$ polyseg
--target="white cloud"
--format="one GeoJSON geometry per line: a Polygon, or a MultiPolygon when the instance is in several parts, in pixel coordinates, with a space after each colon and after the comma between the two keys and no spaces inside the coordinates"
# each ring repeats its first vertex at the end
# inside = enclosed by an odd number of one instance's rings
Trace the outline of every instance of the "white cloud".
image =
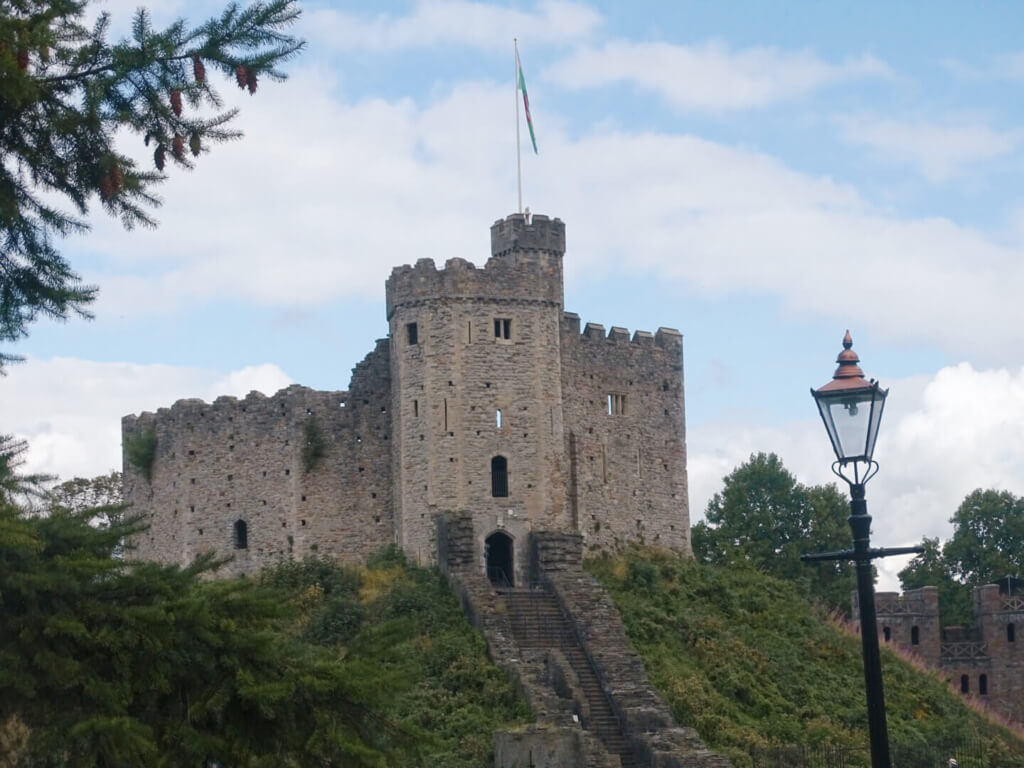
{"type": "Polygon", "coordinates": [[[594,9],[580,3],[552,0],[538,3],[528,11],[463,0],[419,0],[408,15],[379,14],[370,16],[329,9],[316,9],[308,12],[308,33],[313,43],[334,50],[362,49],[376,51],[393,51],[412,48],[422,48],[445,44],[511,51],[512,38],[517,36],[535,46],[561,43],[585,39],[601,24],[601,16],[594,9]]]}
{"type": "Polygon", "coordinates": [[[243,396],[253,389],[269,395],[291,383],[290,378],[275,365],[254,366],[231,372],[160,365],[143,365],[123,363],[101,363],[70,358],[55,358],[47,361],[30,359],[27,363],[9,367],[9,374],[2,382],[4,396],[0,400],[0,422],[5,430],[29,441],[26,471],[51,473],[66,478],[102,474],[121,465],[121,446],[120,424],[122,416],[167,406],[179,399],[196,397],[211,401],[219,395],[243,396]]]}
{"type": "Polygon", "coordinates": [[[1023,137],[1019,131],[998,131],[976,119],[953,121],[904,120],[868,115],[849,115],[838,119],[841,135],[847,143],[866,147],[901,165],[908,164],[914,166],[930,181],[942,181],[970,170],[980,163],[1013,152],[1023,137]]]}
{"type": "MultiPolygon", "coordinates": [[[[965,363],[940,370],[935,376],[890,382],[890,390],[875,456],[881,464],[879,474],[868,484],[868,509],[873,518],[872,543],[876,546],[901,546],[919,543],[923,536],[946,538],[953,532],[948,521],[964,497],[976,488],[996,488],[1024,494],[1024,368],[978,370],[965,363]]],[[[700,520],[712,494],[721,488],[721,479],[756,451],[776,452],[802,483],[815,484],[836,480],[829,471],[832,453],[820,419],[809,419],[775,428],[709,424],[688,430],[691,518],[700,520]]],[[[897,574],[908,558],[890,558],[880,563],[882,588],[898,589],[897,574]]]]}
{"type": "MultiPolygon", "coordinates": [[[[463,83],[421,106],[407,99],[345,103],[332,98],[333,77],[323,69],[304,69],[286,85],[244,96],[246,139],[203,156],[194,174],[171,173],[159,230],[121,233],[116,222],[99,219],[87,242],[95,264],[83,277],[104,287],[97,310],[103,315],[185,311],[196,303],[234,301],[286,307],[314,306],[356,295],[380,301],[382,284],[392,267],[428,256],[439,262],[458,256],[479,263],[488,257],[488,224],[515,206],[515,175],[509,144],[511,108],[507,87],[493,82],[463,83]]],[[[793,311],[883,333],[893,342],[924,343],[980,365],[1011,365],[1024,342],[1024,307],[1016,287],[1024,283],[1022,250],[944,218],[909,218],[880,210],[849,185],[792,170],[772,156],[684,135],[603,130],[568,139],[541,83],[533,95],[542,156],[523,155],[526,202],[537,212],[560,216],[569,226],[568,274],[621,268],[713,296],[771,296],[793,311]]]]}
{"type": "Polygon", "coordinates": [[[545,73],[546,77],[564,87],[576,89],[598,87],[622,81],[655,93],[677,108],[715,112],[754,108],[804,96],[821,88],[852,80],[889,75],[889,68],[870,54],[847,59],[837,64],[826,62],[810,51],[784,51],[766,46],[734,50],[722,42],[714,41],[689,46],[658,42],[612,41],[601,47],[581,48],[554,65],[545,73]]]}

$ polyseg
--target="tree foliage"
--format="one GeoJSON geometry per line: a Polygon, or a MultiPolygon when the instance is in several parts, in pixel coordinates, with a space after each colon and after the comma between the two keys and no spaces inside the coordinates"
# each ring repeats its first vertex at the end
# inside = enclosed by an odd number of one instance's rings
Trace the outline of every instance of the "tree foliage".
{"type": "Polygon", "coordinates": [[[972,621],[971,608],[971,589],[989,583],[995,583],[1008,576],[1018,578],[1024,574],[1024,499],[1006,491],[976,489],[967,496],[950,519],[955,529],[952,537],[940,546],[938,539],[923,539],[925,552],[915,557],[899,575],[903,589],[912,589],[924,586],[935,586],[939,588],[941,617],[944,624],[968,624],[972,621]]]}
{"type": "Polygon", "coordinates": [[[855,574],[851,565],[842,561],[807,564],[800,561],[800,554],[848,548],[852,543],[847,523],[848,503],[834,484],[808,487],[798,482],[775,454],[756,453],[723,479],[723,489],[712,497],[706,511],[706,519],[692,527],[692,547],[698,560],[707,564],[754,567],[797,584],[807,595],[826,600],[831,606],[848,607],[850,591],[855,587],[855,574]]]}
{"type": "MultiPolygon", "coordinates": [[[[154,193],[168,161],[185,170],[212,144],[240,136],[230,125],[237,111],[225,108],[206,72],[211,67],[254,93],[260,78],[283,79],[280,65],[301,50],[303,43],[286,32],[299,13],[295,0],[265,0],[243,7],[233,2],[219,15],[195,27],[180,19],[161,31],[154,28],[145,9],[136,12],[130,38],[112,44],[108,39],[110,16],[102,12],[90,29],[84,25],[90,0],[0,0],[0,342],[12,342],[26,335],[29,324],[41,316],[65,320],[72,314],[86,316],[98,289],[84,284],[57,248],[55,240],[89,228],[84,217],[96,201],[127,228],[155,225],[151,210],[160,202],[154,193]],[[132,134],[152,151],[152,167],[138,165],[117,143],[132,134]]],[[[14,357],[0,353],[0,366],[14,357]]]]}
{"type": "Polygon", "coordinates": [[[91,524],[95,510],[73,511],[54,507],[47,515],[27,515],[12,503],[0,502],[0,728],[5,738],[27,734],[26,760],[40,766],[204,765],[210,759],[230,766],[386,765],[387,734],[373,713],[381,705],[379,688],[335,652],[308,644],[289,630],[294,619],[293,606],[279,591],[241,580],[212,581],[201,578],[213,565],[207,557],[186,568],[130,563],[112,556],[123,537],[140,529],[131,519],[102,528],[91,524]]]}

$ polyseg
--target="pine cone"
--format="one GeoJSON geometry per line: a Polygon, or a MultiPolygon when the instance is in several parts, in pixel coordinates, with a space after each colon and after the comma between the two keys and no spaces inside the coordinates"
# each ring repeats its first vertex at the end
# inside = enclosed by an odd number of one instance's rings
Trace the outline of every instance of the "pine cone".
{"type": "Polygon", "coordinates": [[[47,65],[50,61],[50,48],[44,44],[39,50],[40,61],[47,65]]]}
{"type": "Polygon", "coordinates": [[[201,149],[201,138],[198,132],[193,132],[189,142],[190,150],[193,156],[199,156],[201,149]]]}
{"type": "Polygon", "coordinates": [[[150,143],[152,137],[151,133],[147,132],[144,137],[144,145],[148,147],[150,143]]]}
{"type": "Polygon", "coordinates": [[[100,197],[103,202],[108,202],[113,198],[115,193],[114,184],[110,174],[105,172],[100,178],[100,197]]]}
{"type": "Polygon", "coordinates": [[[124,179],[123,172],[116,160],[110,171],[110,178],[113,185],[115,194],[123,187],[124,179]]]}
{"type": "Polygon", "coordinates": [[[198,55],[193,57],[193,70],[195,79],[197,83],[201,84],[205,81],[206,73],[205,66],[198,55]]]}
{"type": "Polygon", "coordinates": [[[176,133],[172,141],[172,152],[175,158],[179,160],[183,159],[184,149],[184,138],[179,134],[176,133]]]}
{"type": "Polygon", "coordinates": [[[249,91],[251,95],[255,93],[257,89],[257,76],[256,72],[252,71],[247,71],[247,86],[249,91]]]}
{"type": "Polygon", "coordinates": [[[156,166],[159,171],[163,171],[165,166],[165,149],[161,143],[157,148],[154,154],[154,161],[156,166]]]}
{"type": "Polygon", "coordinates": [[[244,89],[247,84],[248,76],[246,67],[242,65],[238,65],[235,72],[237,85],[240,89],[244,89]]]}
{"type": "Polygon", "coordinates": [[[176,116],[180,117],[182,113],[182,95],[180,89],[173,89],[170,93],[170,102],[172,110],[176,116]]]}
{"type": "Polygon", "coordinates": [[[28,68],[29,60],[29,53],[27,48],[21,47],[17,53],[17,63],[20,70],[24,71],[28,68]]]}

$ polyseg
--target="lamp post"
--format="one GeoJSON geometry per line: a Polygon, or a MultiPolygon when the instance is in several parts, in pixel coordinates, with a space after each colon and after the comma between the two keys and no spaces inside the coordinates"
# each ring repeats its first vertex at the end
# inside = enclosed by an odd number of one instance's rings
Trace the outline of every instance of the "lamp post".
{"type": "Polygon", "coordinates": [[[873,768],[891,768],[875,607],[872,560],[890,555],[922,552],[922,547],[880,548],[872,549],[870,545],[871,516],[866,512],[865,485],[878,471],[878,464],[872,457],[888,390],[882,390],[877,381],[865,379],[857,355],[852,349],[852,340],[848,330],[843,341],[843,350],[837,358],[838,366],[831,381],[812,392],[837,458],[832,467],[834,473],[848,483],[851,497],[849,521],[855,546],[850,550],[802,555],[803,561],[853,560],[856,566],[860,621],[872,764],[873,768]]]}

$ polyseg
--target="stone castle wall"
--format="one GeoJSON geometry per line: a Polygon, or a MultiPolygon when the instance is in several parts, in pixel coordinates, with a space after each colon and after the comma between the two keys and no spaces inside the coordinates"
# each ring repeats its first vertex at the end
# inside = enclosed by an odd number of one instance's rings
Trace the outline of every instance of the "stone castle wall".
{"type": "Polygon", "coordinates": [[[681,552],[690,553],[681,333],[662,327],[654,335],[638,330],[631,338],[627,330],[615,326],[606,334],[603,326],[588,322],[581,334],[579,316],[566,312],[561,323],[562,380],[566,427],[564,439],[569,466],[568,499],[573,525],[584,537],[587,549],[616,550],[628,543],[641,543],[681,552]]]}
{"type": "Polygon", "coordinates": [[[492,229],[492,257],[482,269],[458,259],[449,260],[440,271],[429,258],[394,270],[387,284],[389,322],[396,384],[392,401],[396,418],[394,472],[398,487],[396,514],[402,547],[422,562],[435,560],[434,519],[440,509],[467,510],[473,515],[478,552],[483,552],[485,537],[500,529],[515,541],[517,581],[521,580],[525,537],[533,527],[562,528],[568,524],[565,512],[561,362],[559,353],[564,227],[561,222],[536,215],[529,224],[521,215],[496,223],[492,229]],[[492,461],[498,456],[507,463],[507,496],[493,495],[492,461]]]}
{"type": "MultiPolygon", "coordinates": [[[[985,702],[996,712],[1018,722],[1024,722],[1024,639],[1019,635],[1024,623],[1024,595],[1001,592],[998,584],[991,584],[973,589],[974,627],[941,627],[937,587],[926,587],[901,593],[883,592],[876,595],[876,610],[880,644],[893,643],[909,650],[934,667],[940,669],[954,687],[985,702]]],[[[859,617],[856,591],[853,596],[854,619],[859,617]]]]}
{"type": "Polygon", "coordinates": [[[144,515],[150,527],[132,542],[137,558],[185,565],[204,551],[234,558],[221,571],[233,575],[252,573],[285,557],[301,557],[314,552],[354,562],[395,540],[392,515],[388,351],[385,340],[355,369],[350,392],[318,392],[295,385],[269,398],[254,392],[245,398],[221,397],[211,404],[198,400],[183,400],[157,412],[125,417],[122,424],[125,444],[144,431],[156,432],[156,454],[149,482],[136,467],[124,460],[125,499],[144,515]],[[301,455],[309,421],[314,421],[323,437],[324,454],[308,472],[301,455]],[[245,523],[246,547],[239,548],[236,523],[245,523]]]}
{"type": "Polygon", "coordinates": [[[299,557],[315,552],[353,562],[394,541],[417,563],[437,561],[436,515],[443,509],[470,513],[479,568],[483,571],[487,537],[513,550],[510,576],[519,584],[527,577],[527,537],[534,530],[582,533],[589,549],[615,549],[633,541],[689,553],[681,334],[665,327],[652,334],[588,324],[582,333],[578,317],[563,311],[564,224],[559,219],[513,214],[491,226],[491,255],[484,267],[450,258],[440,270],[429,257],[393,270],[385,286],[389,336],[355,368],[349,392],[317,392],[295,385],[271,397],[220,398],[211,404],[191,400],[122,420],[125,443],[148,429],[157,433],[157,452],[150,482],[125,462],[125,497],[152,523],[136,542],[138,557],[186,564],[202,551],[235,556],[226,573],[248,573],[284,557],[299,557]],[[325,454],[309,472],[303,465],[302,448],[310,421],[324,434],[325,454]],[[245,524],[246,546],[240,548],[237,525],[245,524]]]}

